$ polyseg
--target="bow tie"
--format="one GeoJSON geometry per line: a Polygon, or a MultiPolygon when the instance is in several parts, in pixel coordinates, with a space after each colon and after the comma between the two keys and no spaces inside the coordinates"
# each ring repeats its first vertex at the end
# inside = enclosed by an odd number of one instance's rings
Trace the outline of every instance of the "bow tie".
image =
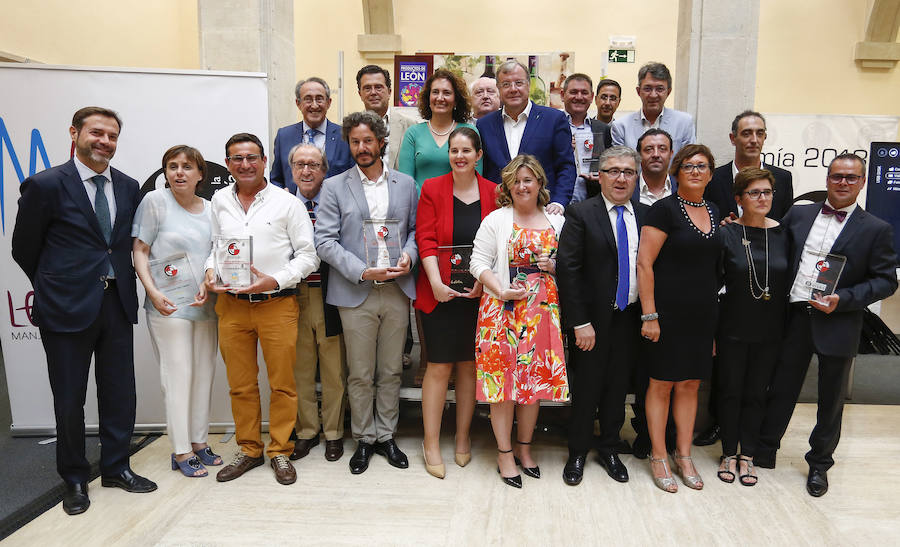
{"type": "Polygon", "coordinates": [[[838,210],[834,209],[825,202],[822,207],[822,215],[833,215],[839,222],[843,222],[848,214],[847,211],[838,210]]]}

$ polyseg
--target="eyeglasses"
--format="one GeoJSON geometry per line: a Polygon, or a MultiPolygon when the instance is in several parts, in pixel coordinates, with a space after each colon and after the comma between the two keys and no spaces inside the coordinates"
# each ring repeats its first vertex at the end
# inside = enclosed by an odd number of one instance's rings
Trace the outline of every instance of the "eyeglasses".
{"type": "Polygon", "coordinates": [[[528,82],[521,80],[515,81],[505,81],[500,83],[499,87],[505,90],[511,88],[509,87],[514,87],[518,89],[522,89],[528,86],[528,82]]]}
{"type": "Polygon", "coordinates": [[[640,88],[641,92],[648,95],[654,92],[660,95],[668,91],[668,88],[663,86],[655,86],[657,87],[649,86],[644,86],[640,88]]]}
{"type": "Polygon", "coordinates": [[[611,168],[609,169],[601,169],[600,171],[610,176],[611,178],[616,179],[623,175],[624,175],[626,179],[631,179],[636,177],[637,173],[634,169],[625,169],[611,168]]]}
{"type": "Polygon", "coordinates": [[[696,170],[701,173],[705,172],[709,169],[709,165],[701,163],[702,164],[693,164],[688,163],[680,165],[680,170],[684,173],[690,173],[696,170]]]}
{"type": "Polygon", "coordinates": [[[838,184],[845,180],[849,185],[854,185],[858,183],[862,177],[862,176],[855,174],[841,174],[836,173],[832,174],[828,174],[826,179],[830,182],[834,184],[838,184]]]}
{"type": "Polygon", "coordinates": [[[261,156],[257,154],[249,154],[251,155],[242,156],[240,155],[230,156],[226,158],[229,161],[236,164],[241,164],[245,160],[249,163],[254,163],[260,160],[261,156]]]}
{"type": "Polygon", "coordinates": [[[323,105],[327,102],[327,98],[323,96],[306,96],[301,98],[301,102],[307,105],[311,105],[314,103],[319,105],[323,105]]]}
{"type": "Polygon", "coordinates": [[[322,163],[318,162],[301,162],[292,162],[291,165],[295,170],[301,171],[305,168],[308,168],[314,171],[318,170],[322,167],[322,163]]]}
{"type": "Polygon", "coordinates": [[[747,191],[743,193],[751,198],[751,199],[758,200],[762,198],[771,199],[774,193],[774,190],[770,189],[763,190],[756,189],[747,191]]]}

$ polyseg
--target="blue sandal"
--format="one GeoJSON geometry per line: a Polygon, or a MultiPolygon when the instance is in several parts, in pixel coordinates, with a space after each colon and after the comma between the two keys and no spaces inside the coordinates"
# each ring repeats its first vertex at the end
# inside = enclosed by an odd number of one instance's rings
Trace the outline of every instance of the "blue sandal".
{"type": "Polygon", "coordinates": [[[198,458],[194,456],[184,461],[177,461],[174,453],[172,453],[171,458],[172,470],[179,470],[185,476],[191,478],[200,478],[208,476],[208,472],[198,458]],[[203,470],[203,474],[199,475],[194,474],[199,470],[203,470]]]}
{"type": "Polygon", "coordinates": [[[200,460],[204,465],[211,466],[218,466],[223,464],[221,457],[213,452],[209,446],[193,452],[200,460]],[[215,461],[218,460],[218,463],[215,461]]]}

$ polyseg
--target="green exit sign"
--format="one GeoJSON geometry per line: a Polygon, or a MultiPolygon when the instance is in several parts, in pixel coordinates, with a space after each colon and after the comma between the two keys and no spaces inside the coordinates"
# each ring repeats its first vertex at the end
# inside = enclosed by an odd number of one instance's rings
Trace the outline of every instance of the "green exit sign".
{"type": "Polygon", "coordinates": [[[635,63],[635,50],[631,49],[609,49],[608,61],[612,63],[635,63]]]}

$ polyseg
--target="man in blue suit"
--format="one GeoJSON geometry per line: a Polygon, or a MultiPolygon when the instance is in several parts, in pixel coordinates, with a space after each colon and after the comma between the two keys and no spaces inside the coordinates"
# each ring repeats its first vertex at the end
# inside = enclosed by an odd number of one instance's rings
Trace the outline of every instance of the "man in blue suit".
{"type": "Polygon", "coordinates": [[[270,171],[270,181],[275,185],[285,188],[293,194],[297,194],[297,187],[293,180],[288,154],[295,145],[302,143],[311,143],[324,152],[329,166],[327,177],[344,172],[354,165],[348,146],[341,137],[341,126],[333,123],[326,118],[327,112],[331,104],[330,88],[322,78],[312,77],[298,82],[295,88],[296,104],[302,115],[302,121],[279,129],[275,137],[273,160],[270,171]]]}
{"type": "Polygon", "coordinates": [[[497,81],[503,106],[500,110],[489,114],[478,120],[477,125],[482,140],[484,153],[484,177],[497,183],[501,182],[500,171],[518,154],[531,154],[539,160],[546,174],[551,203],[546,206],[547,212],[561,214],[572,198],[577,174],[572,146],[572,136],[566,116],[558,110],[533,104],[529,99],[529,74],[525,66],[518,61],[508,60],[497,68],[497,81]]]}
{"type": "Polygon", "coordinates": [[[655,128],[665,130],[672,138],[672,156],[676,155],[683,146],[697,142],[693,117],[685,112],[665,108],[664,104],[672,89],[672,77],[667,67],[661,63],[652,62],[644,65],[639,69],[636,91],[643,103],[640,110],[612,122],[611,127],[613,145],[624,145],[636,149],[638,140],[648,129],[655,128]]]}
{"type": "Polygon", "coordinates": [[[70,516],[86,511],[90,504],[87,488],[91,467],[85,456],[84,406],[90,365],[94,357],[98,401],[102,486],[122,488],[130,492],[151,492],[157,484],[132,472],[129,465],[129,446],[134,427],[136,403],[132,325],[138,321],[134,271],[131,260],[133,215],[139,201],[139,183],[108,165],[115,152],[122,122],[114,111],[98,107],[85,107],[74,113],[70,134],[75,146],[75,158],[30,177],[21,184],[21,194],[12,242],[12,256],[31,281],[34,291],[33,319],[39,329],[46,355],[57,426],[57,470],[66,483],[63,508],[70,516]]]}

